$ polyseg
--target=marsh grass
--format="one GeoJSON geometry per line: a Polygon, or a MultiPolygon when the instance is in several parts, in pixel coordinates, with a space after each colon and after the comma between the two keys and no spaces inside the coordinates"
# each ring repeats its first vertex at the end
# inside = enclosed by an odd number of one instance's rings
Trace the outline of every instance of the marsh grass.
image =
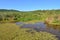
{"type": "Polygon", "coordinates": [[[1,24],[0,25],[0,40],[58,40],[55,36],[55,35],[45,32],[37,32],[34,30],[33,30],[26,28],[21,28],[14,23],[3,23],[1,24]],[[32,31],[29,31],[30,30],[32,31]],[[27,32],[28,31],[30,32],[27,32]]]}

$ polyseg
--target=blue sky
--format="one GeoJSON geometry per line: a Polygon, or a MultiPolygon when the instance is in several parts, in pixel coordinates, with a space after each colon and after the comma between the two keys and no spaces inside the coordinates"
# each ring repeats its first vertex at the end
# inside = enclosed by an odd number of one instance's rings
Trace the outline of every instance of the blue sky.
{"type": "Polygon", "coordinates": [[[60,9],[60,0],[0,0],[0,9],[12,9],[24,11],[36,10],[49,9],[60,9]]]}

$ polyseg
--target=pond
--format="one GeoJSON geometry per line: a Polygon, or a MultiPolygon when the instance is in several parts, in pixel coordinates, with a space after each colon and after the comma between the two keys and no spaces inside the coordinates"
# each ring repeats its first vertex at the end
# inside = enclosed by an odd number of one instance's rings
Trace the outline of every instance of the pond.
{"type": "Polygon", "coordinates": [[[60,39],[60,31],[55,29],[51,27],[52,25],[50,27],[48,26],[43,22],[37,22],[33,24],[32,23],[28,24],[27,24],[23,22],[16,22],[17,25],[21,26],[21,28],[30,28],[36,30],[37,32],[41,31],[45,31],[53,34],[57,36],[56,37],[60,39]]]}

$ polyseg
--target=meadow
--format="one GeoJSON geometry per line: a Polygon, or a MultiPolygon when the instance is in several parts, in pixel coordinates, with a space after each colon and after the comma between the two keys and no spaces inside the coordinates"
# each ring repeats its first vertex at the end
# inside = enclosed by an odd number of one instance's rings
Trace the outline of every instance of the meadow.
{"type": "Polygon", "coordinates": [[[60,10],[59,9],[55,10],[42,10],[28,11],[22,11],[14,10],[0,9],[0,40],[58,40],[58,37],[57,39],[56,35],[46,32],[41,32],[43,31],[38,32],[35,30],[28,28],[21,28],[20,26],[16,25],[16,22],[23,22],[27,24],[33,23],[31,24],[33,24],[37,22],[43,22],[49,26],[48,28],[52,28],[60,30],[60,10]],[[51,25],[52,25],[52,26],[51,27],[51,25]],[[58,27],[57,28],[57,26],[58,26],[58,27]]]}
{"type": "Polygon", "coordinates": [[[1,9],[0,10],[0,22],[27,22],[27,23],[31,21],[34,23],[35,21],[38,22],[36,21],[41,21],[51,24],[60,24],[60,10],[59,9],[57,10],[41,10],[29,11],[23,11],[13,10],[1,9]]]}
{"type": "Polygon", "coordinates": [[[0,40],[59,40],[55,37],[57,36],[47,32],[41,32],[43,31],[39,32],[36,32],[36,31],[32,29],[33,30],[29,31],[31,29],[27,28],[21,28],[15,24],[13,23],[3,23],[5,24],[0,24],[0,40]]]}

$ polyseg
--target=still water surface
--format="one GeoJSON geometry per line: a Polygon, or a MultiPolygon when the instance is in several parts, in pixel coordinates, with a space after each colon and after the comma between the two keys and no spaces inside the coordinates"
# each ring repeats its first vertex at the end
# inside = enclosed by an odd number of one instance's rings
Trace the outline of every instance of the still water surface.
{"type": "Polygon", "coordinates": [[[32,23],[28,24],[26,24],[23,22],[16,22],[17,25],[21,26],[21,28],[31,28],[37,31],[37,32],[41,31],[45,31],[53,34],[57,36],[56,37],[60,39],[60,31],[55,29],[51,27],[51,28],[48,26],[43,22],[37,22],[33,24],[32,23]],[[50,28],[47,28],[48,27],[50,28]]]}

